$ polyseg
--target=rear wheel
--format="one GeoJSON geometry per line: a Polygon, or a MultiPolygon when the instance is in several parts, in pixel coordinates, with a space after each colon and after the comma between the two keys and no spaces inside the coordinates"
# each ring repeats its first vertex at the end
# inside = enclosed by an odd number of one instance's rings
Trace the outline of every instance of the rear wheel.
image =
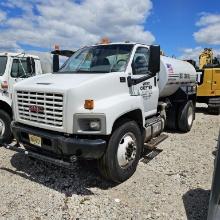
{"type": "Polygon", "coordinates": [[[7,143],[11,143],[12,139],[12,133],[10,128],[11,120],[11,116],[10,118],[9,114],[2,110],[0,110],[0,144],[7,143]]]}
{"type": "Polygon", "coordinates": [[[104,177],[115,182],[122,182],[132,176],[135,171],[140,158],[142,149],[141,138],[141,133],[139,128],[136,122],[132,121],[129,121],[116,128],[109,140],[107,149],[103,157],[99,160],[98,165],[100,172],[104,177]]]}
{"type": "Polygon", "coordinates": [[[193,121],[195,117],[195,108],[192,101],[188,101],[180,105],[178,115],[178,126],[179,130],[183,132],[187,132],[190,131],[193,124],[193,121]]]}

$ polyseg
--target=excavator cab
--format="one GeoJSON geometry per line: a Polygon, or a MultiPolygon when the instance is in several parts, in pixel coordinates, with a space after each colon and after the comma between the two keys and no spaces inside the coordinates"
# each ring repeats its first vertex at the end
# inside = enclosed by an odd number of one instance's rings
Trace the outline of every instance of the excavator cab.
{"type": "Polygon", "coordinates": [[[210,113],[220,114],[220,63],[218,58],[213,56],[213,52],[211,48],[205,48],[204,50],[199,57],[199,70],[197,70],[198,75],[197,76],[198,81],[197,98],[197,102],[205,103],[208,104],[208,109],[210,113]]]}

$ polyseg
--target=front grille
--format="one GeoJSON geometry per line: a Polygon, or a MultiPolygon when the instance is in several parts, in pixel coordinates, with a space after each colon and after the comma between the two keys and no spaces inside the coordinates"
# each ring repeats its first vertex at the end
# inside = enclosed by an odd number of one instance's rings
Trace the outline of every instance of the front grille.
{"type": "Polygon", "coordinates": [[[52,125],[58,127],[62,127],[63,125],[63,96],[62,94],[54,93],[34,92],[24,91],[17,91],[17,101],[19,117],[21,119],[39,123],[41,124],[52,125]]]}

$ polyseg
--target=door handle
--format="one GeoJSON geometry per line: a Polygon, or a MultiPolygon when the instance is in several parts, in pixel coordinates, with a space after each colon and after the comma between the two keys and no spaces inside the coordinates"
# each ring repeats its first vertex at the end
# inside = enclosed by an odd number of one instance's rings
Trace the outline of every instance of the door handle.
{"type": "Polygon", "coordinates": [[[157,82],[158,81],[156,75],[154,78],[154,85],[156,88],[157,82]]]}

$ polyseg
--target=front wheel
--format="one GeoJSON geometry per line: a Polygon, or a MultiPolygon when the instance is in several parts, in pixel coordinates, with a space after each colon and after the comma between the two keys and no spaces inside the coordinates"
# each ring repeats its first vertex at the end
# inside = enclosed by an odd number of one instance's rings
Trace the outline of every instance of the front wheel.
{"type": "Polygon", "coordinates": [[[12,133],[10,128],[11,120],[11,116],[10,118],[9,114],[2,110],[0,110],[0,144],[7,143],[11,143],[12,139],[12,133]]]}
{"type": "Polygon", "coordinates": [[[107,149],[105,153],[102,158],[98,162],[98,166],[101,173],[104,177],[115,182],[119,183],[124,181],[133,175],[135,171],[140,158],[142,149],[141,136],[140,128],[138,126],[136,122],[132,121],[128,121],[116,128],[109,140],[107,149]]]}

